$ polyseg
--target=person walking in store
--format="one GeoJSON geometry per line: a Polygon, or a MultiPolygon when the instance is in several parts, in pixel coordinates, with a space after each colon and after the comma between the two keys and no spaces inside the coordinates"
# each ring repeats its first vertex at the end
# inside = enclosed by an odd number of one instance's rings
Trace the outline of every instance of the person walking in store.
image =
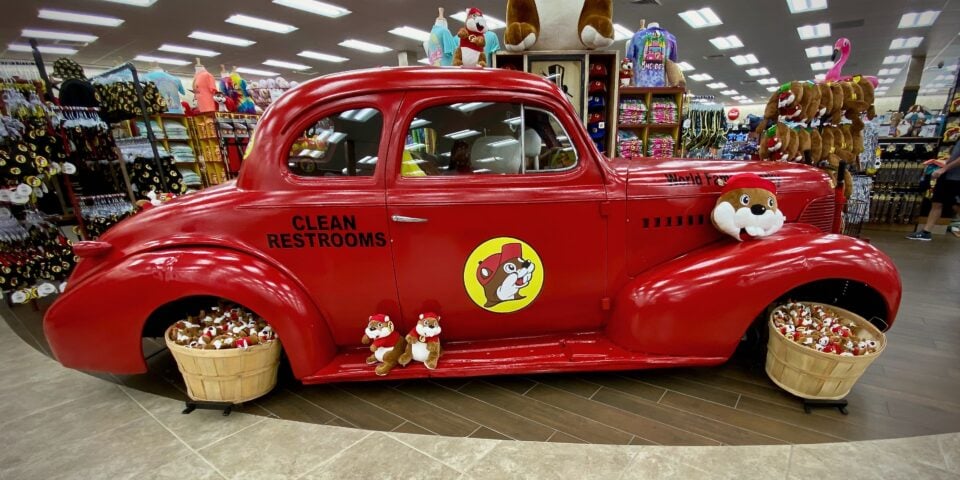
{"type": "Polygon", "coordinates": [[[952,212],[952,206],[957,203],[957,199],[960,195],[960,142],[956,142],[951,152],[949,159],[942,168],[932,173],[932,179],[937,181],[932,198],[932,205],[923,229],[905,237],[911,240],[928,241],[932,240],[931,230],[940,218],[945,207],[948,213],[952,212]]]}

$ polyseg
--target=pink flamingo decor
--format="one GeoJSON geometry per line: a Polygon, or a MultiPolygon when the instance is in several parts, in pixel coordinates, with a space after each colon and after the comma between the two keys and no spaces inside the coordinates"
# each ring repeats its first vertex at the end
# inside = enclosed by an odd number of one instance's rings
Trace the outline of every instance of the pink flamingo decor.
{"type": "MultiPolygon", "coordinates": [[[[835,42],[832,59],[835,63],[833,67],[828,71],[824,79],[821,83],[827,83],[839,81],[849,81],[854,77],[849,75],[845,76],[841,75],[842,69],[850,55],[851,47],[851,43],[849,39],[842,37],[835,42]]],[[[861,76],[876,88],[879,84],[877,77],[873,76],[861,76]]]]}

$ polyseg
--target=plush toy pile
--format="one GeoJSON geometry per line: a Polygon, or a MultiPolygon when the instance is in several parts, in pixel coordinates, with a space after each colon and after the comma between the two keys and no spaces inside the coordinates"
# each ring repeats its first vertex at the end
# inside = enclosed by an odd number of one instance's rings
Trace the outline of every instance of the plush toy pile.
{"type": "Polygon", "coordinates": [[[276,334],[266,321],[249,311],[241,307],[214,306],[209,313],[203,310],[196,316],[189,316],[184,320],[177,321],[169,331],[169,339],[177,344],[190,348],[219,350],[237,348],[246,349],[254,345],[271,342],[278,338],[276,334]]]}
{"type": "Polygon", "coordinates": [[[841,318],[836,312],[818,305],[811,306],[798,302],[790,302],[777,308],[773,313],[774,326],[784,337],[801,345],[821,352],[847,356],[857,356],[875,354],[879,345],[876,340],[861,335],[863,333],[853,321],[841,318]]]}

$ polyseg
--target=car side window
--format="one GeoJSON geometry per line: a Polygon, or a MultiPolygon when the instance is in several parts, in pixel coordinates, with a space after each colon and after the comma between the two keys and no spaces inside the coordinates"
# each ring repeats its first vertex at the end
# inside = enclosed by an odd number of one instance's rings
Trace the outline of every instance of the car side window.
{"type": "Polygon", "coordinates": [[[569,137],[556,117],[546,110],[513,103],[469,102],[430,107],[417,114],[409,126],[401,162],[401,176],[412,178],[445,175],[476,175],[539,174],[568,170],[577,166],[578,156],[569,137]]]}
{"type": "Polygon", "coordinates": [[[290,148],[287,165],[290,171],[298,176],[313,177],[327,176],[338,177],[373,176],[378,160],[380,139],[383,126],[383,118],[379,111],[373,108],[347,110],[320,119],[302,132],[290,148]]]}

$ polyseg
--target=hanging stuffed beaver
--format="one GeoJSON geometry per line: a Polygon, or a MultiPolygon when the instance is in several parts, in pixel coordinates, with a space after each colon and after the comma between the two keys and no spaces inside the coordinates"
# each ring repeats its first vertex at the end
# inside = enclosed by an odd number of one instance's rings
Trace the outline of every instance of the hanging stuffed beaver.
{"type": "Polygon", "coordinates": [[[716,228],[740,241],[745,238],[770,236],[783,226],[785,218],[779,209],[776,197],[776,187],[774,183],[755,174],[747,173],[733,176],[726,183],[711,215],[712,222],[716,228]]]}
{"type": "Polygon", "coordinates": [[[573,50],[605,48],[614,42],[613,11],[613,0],[508,0],[506,18],[507,27],[504,33],[504,43],[507,51],[520,51],[531,50],[536,45],[536,50],[573,50]]]}

